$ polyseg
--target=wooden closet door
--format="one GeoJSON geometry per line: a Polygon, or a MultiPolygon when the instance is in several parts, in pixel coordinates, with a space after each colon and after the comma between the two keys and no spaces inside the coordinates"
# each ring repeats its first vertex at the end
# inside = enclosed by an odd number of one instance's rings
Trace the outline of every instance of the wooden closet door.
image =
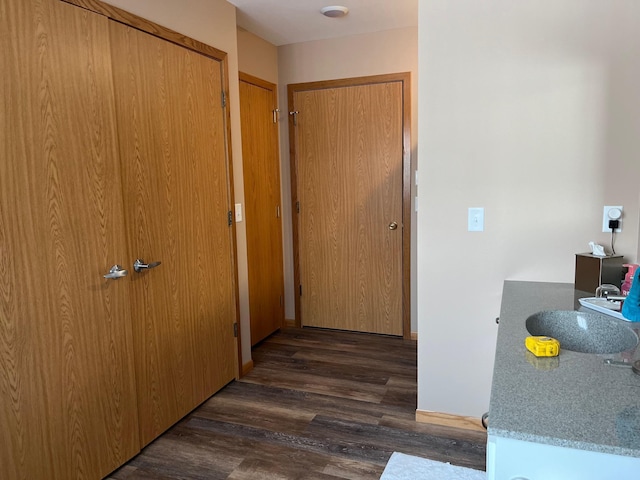
{"type": "Polygon", "coordinates": [[[0,479],[100,479],[139,451],[132,337],[127,279],[109,280],[103,278],[113,264],[124,264],[127,258],[115,122],[108,21],[103,17],[55,0],[2,0],[0,7],[0,177],[0,479]]]}
{"type": "Polygon", "coordinates": [[[132,255],[149,263],[161,261],[161,265],[141,273],[132,273],[132,302],[141,441],[145,445],[236,376],[236,344],[234,336],[235,308],[231,234],[228,223],[229,199],[221,63],[187,49],[114,22],[111,31],[116,102],[123,176],[125,211],[129,248],[132,255]]]}
{"type": "Polygon", "coordinates": [[[240,74],[240,99],[245,197],[245,217],[247,237],[249,289],[251,328],[251,344],[254,345],[273,333],[281,327],[284,321],[284,285],[281,212],[280,203],[280,165],[278,149],[278,130],[274,115],[277,104],[275,85],[245,74],[240,74]]]}
{"type": "Polygon", "coordinates": [[[403,106],[401,81],[297,91],[292,110],[296,111],[295,141],[299,210],[299,261],[301,292],[300,302],[302,325],[396,335],[402,335],[402,200],[403,106]]]}

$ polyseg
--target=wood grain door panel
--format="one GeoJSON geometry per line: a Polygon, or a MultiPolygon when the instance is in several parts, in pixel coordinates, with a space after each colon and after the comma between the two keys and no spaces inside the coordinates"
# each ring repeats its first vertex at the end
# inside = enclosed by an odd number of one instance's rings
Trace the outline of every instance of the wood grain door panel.
{"type": "Polygon", "coordinates": [[[148,262],[161,261],[160,267],[133,276],[133,314],[141,441],[146,444],[235,377],[235,340],[233,336],[235,305],[231,239],[227,222],[229,199],[224,116],[221,98],[222,78],[220,62],[144,33],[114,22],[111,31],[115,86],[129,248],[132,255],[148,262]]]}
{"type": "Polygon", "coordinates": [[[300,210],[298,218],[299,230],[299,264],[301,289],[301,315],[303,325],[397,335],[402,335],[402,145],[403,137],[402,85],[399,81],[335,88],[325,88],[296,92],[294,96],[294,110],[298,111],[296,122],[296,161],[300,210]],[[398,224],[398,230],[388,229],[392,221],[398,224]]]}
{"type": "Polygon", "coordinates": [[[280,187],[280,166],[278,150],[278,132],[277,125],[273,120],[273,112],[277,105],[275,85],[241,74],[240,89],[240,99],[243,153],[243,164],[245,195],[245,213],[249,274],[249,288],[251,331],[251,344],[255,345],[280,328],[284,321],[284,289],[280,187]]]}
{"type": "Polygon", "coordinates": [[[103,276],[113,264],[125,262],[128,257],[125,240],[107,18],[52,0],[3,0],[0,9],[0,56],[2,112],[0,124],[0,358],[0,479],[42,479],[101,478],[139,451],[132,337],[127,280],[105,280],[103,276]]]}

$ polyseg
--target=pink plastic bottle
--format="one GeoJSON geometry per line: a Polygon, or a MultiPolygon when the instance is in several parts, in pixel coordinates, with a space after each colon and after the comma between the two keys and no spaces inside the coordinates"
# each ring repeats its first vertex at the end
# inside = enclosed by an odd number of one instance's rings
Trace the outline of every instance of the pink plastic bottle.
{"type": "Polygon", "coordinates": [[[625,278],[624,282],[622,283],[621,290],[622,295],[627,296],[631,288],[636,270],[640,267],[640,265],[634,264],[624,264],[623,266],[628,268],[625,278]]]}

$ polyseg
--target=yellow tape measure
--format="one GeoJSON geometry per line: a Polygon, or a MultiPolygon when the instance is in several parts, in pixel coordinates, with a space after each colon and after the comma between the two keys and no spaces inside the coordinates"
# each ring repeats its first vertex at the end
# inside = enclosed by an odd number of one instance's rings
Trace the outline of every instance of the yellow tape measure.
{"type": "Polygon", "coordinates": [[[559,355],[560,347],[559,341],[553,338],[545,336],[530,336],[525,339],[525,345],[527,349],[537,357],[553,357],[559,355]]]}

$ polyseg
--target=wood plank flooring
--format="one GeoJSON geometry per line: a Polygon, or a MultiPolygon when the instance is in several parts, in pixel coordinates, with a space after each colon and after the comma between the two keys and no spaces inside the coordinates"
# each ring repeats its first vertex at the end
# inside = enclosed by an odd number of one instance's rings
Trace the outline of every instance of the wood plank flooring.
{"type": "Polygon", "coordinates": [[[391,454],[396,451],[481,470],[485,469],[486,437],[485,433],[415,423],[417,361],[416,342],[393,337],[312,329],[285,329],[268,338],[252,350],[255,368],[241,380],[231,383],[147,447],[137,456],[108,478],[115,480],[160,479],[227,479],[231,480],[264,479],[274,480],[297,479],[378,479],[391,454]]]}

